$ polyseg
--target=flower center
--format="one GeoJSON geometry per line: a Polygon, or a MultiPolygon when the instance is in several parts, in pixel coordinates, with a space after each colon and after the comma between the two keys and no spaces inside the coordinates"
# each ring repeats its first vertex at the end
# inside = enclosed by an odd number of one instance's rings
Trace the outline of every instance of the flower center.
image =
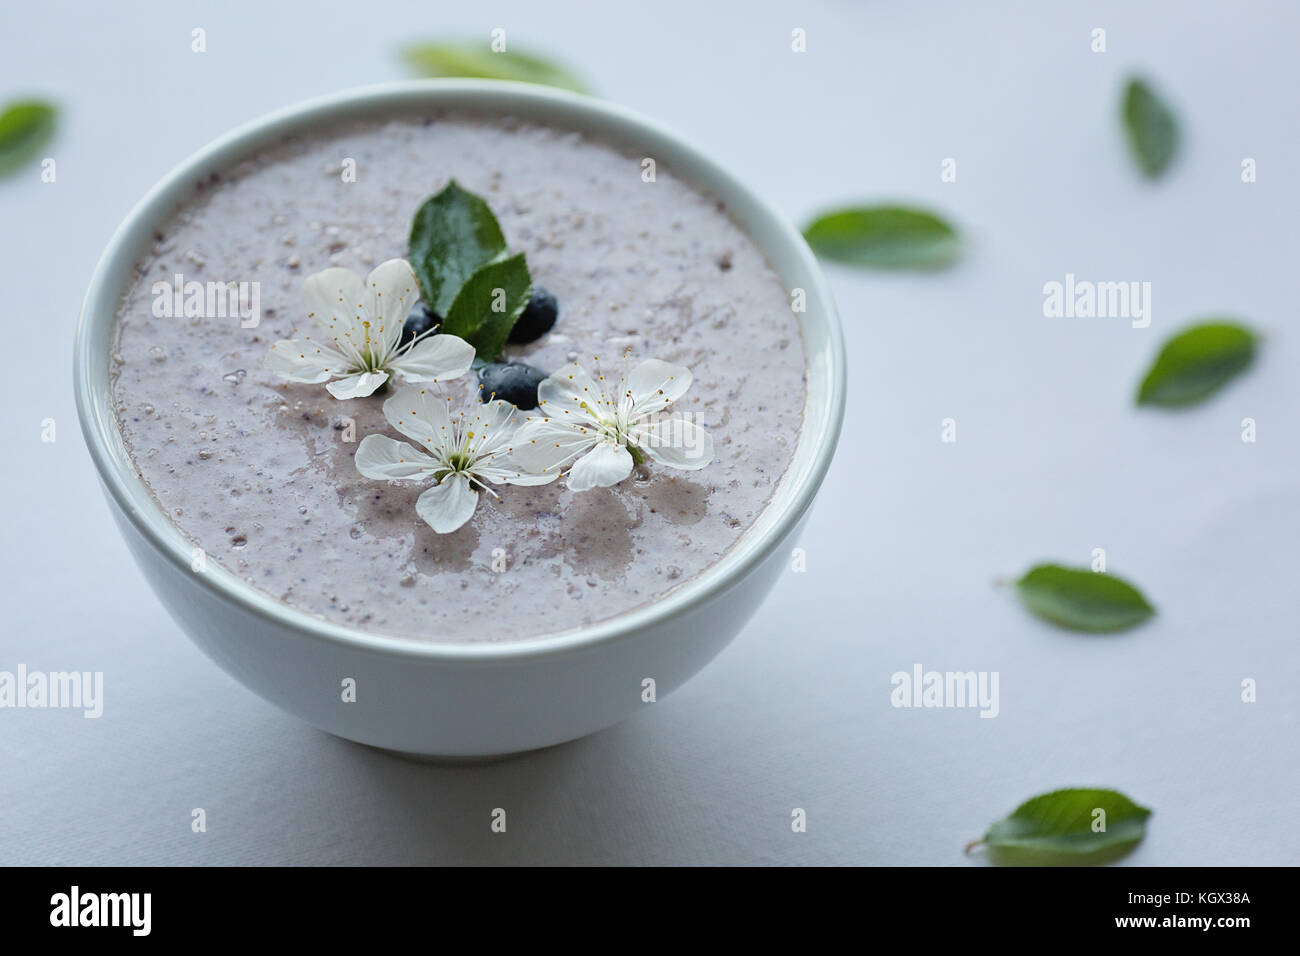
{"type": "Polygon", "coordinates": [[[358,360],[362,371],[371,372],[382,371],[386,357],[371,339],[371,323],[363,320],[364,340],[363,346],[358,351],[358,360]]]}
{"type": "Polygon", "coordinates": [[[469,452],[465,450],[452,451],[447,455],[446,462],[450,470],[454,472],[464,472],[469,470],[473,462],[473,459],[469,452]]]}
{"type": "Polygon", "coordinates": [[[609,441],[619,444],[627,444],[627,434],[628,430],[620,415],[616,413],[612,415],[606,412],[601,408],[595,407],[583,400],[579,405],[596,425],[601,436],[609,441]]]}

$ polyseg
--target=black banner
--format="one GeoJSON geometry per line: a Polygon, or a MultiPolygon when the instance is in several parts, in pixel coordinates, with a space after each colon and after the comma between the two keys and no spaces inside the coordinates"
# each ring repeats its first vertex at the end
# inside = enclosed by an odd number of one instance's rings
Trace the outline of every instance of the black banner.
{"type": "Polygon", "coordinates": [[[528,916],[554,926],[557,919],[579,932],[593,921],[625,920],[633,937],[679,919],[697,924],[711,908],[716,931],[743,934],[747,923],[764,932],[787,920],[792,927],[841,922],[858,933],[913,925],[922,933],[917,946],[940,939],[1041,939],[1044,931],[1069,940],[1098,937],[1177,941],[1199,937],[1229,943],[1260,928],[1280,932],[1287,923],[1281,912],[1296,875],[1287,869],[1137,868],[1023,869],[982,867],[942,869],[872,869],[868,874],[828,869],[812,878],[796,873],[674,871],[668,889],[661,874],[623,871],[613,874],[569,870],[546,875],[477,869],[437,872],[403,869],[164,869],[8,869],[0,909],[7,942],[74,935],[83,943],[112,937],[120,940],[215,941],[282,935],[296,942],[335,942],[363,933],[369,941],[389,933],[409,937],[413,925],[443,910],[463,928],[482,918],[492,927],[528,916]]]}

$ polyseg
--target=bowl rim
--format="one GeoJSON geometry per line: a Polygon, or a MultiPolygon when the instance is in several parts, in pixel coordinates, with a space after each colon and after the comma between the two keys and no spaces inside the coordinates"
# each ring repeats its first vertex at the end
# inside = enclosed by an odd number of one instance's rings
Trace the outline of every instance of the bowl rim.
{"type": "MultiPolygon", "coordinates": [[[[83,302],[75,336],[73,373],[77,413],[90,455],[109,496],[149,545],[216,595],[295,633],[352,649],[438,663],[487,664],[557,657],[632,638],[656,625],[697,608],[746,577],[798,523],[816,495],[832,459],[842,427],[846,387],[846,358],[841,326],[826,278],[801,233],[755,192],[680,135],[638,113],[605,100],[533,84],[477,79],[431,79],[393,82],[346,89],[271,111],[222,135],[175,166],[136,203],[113,234],[97,264],[83,302]],[[810,305],[802,321],[820,312],[829,360],[822,428],[806,464],[800,462],[803,435],[779,484],[794,480],[791,497],[773,523],[761,530],[752,526],[721,558],[666,595],[594,623],[544,635],[492,642],[450,642],[376,633],[322,619],[256,589],[214,561],[206,574],[191,572],[192,545],[164,513],[139,473],[121,466],[109,449],[117,429],[110,391],[95,392],[96,362],[107,372],[111,339],[102,354],[91,347],[92,326],[107,322],[110,336],[123,288],[122,267],[139,259],[142,233],[180,206],[179,195],[204,171],[265,147],[267,137],[288,135],[304,122],[316,119],[338,122],[349,114],[390,109],[394,115],[421,108],[518,116],[528,122],[528,109],[571,116],[578,130],[585,118],[605,128],[637,133],[668,146],[667,168],[677,159],[695,170],[688,183],[702,174],[741,197],[770,230],[760,243],[752,226],[737,223],[763,251],[780,244],[796,260],[810,305]]],[[[601,133],[596,138],[620,145],[617,137],[601,133]]],[[[803,426],[808,427],[809,409],[806,405],[803,426]]],[[[767,504],[759,520],[776,506],[767,504]]]]}

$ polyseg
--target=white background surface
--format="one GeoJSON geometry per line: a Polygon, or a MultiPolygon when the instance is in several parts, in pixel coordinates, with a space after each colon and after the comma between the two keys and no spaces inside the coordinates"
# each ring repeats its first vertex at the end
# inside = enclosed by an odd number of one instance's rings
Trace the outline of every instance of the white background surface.
{"type": "Polygon", "coordinates": [[[63,103],[56,184],[41,185],[37,166],[0,182],[4,349],[0,669],[103,670],[104,717],[52,710],[0,710],[0,863],[974,863],[961,846],[1027,797],[1065,785],[1114,786],[1157,811],[1132,864],[1276,864],[1300,862],[1297,607],[1300,549],[1295,222],[1300,212],[1297,7],[1281,3],[830,3],[463,4],[369,2],[322,8],[310,3],[8,3],[0,17],[0,97],[37,91],[63,103]],[[850,406],[841,448],[804,539],[809,571],[787,575],[733,646],[686,687],[622,726],[570,745],[488,766],[452,768],[412,764],[330,737],[280,713],[226,677],[188,642],[147,589],[113,527],[77,427],[69,377],[74,324],[96,257],[128,209],[165,171],[216,136],[266,111],[328,91],[406,76],[395,52],[405,37],[486,34],[500,25],[513,45],[555,52],[580,68],[600,93],[684,132],[797,222],[838,201],[901,198],[942,209],[963,227],[971,247],[959,267],[938,275],[877,275],[830,269],[850,348],[850,406]],[[994,580],[1047,558],[1085,565],[1096,546],[1161,609],[1154,623],[1122,636],[1078,637],[1033,621],[994,580]],[[1131,394],[1161,339],[1188,319],[1234,312],[1270,335],[1258,367],[1205,406],[1181,413],[1135,410],[1131,394]],[[1124,75],[1146,70],[1182,115],[1185,141],[1179,164],[1155,187],[1140,179],[1121,139],[1116,112],[1124,75]],[[1041,286],[1070,272],[1084,279],[1152,281],[1154,322],[1142,331],[1119,319],[1044,319],[1041,286]],[[913,667],[1000,672],[1001,714],[890,708],[890,674],[913,667]],[[489,832],[492,808],[508,809],[507,834],[489,832]],[[1108,52],[1089,52],[1091,28],[1107,29],[1108,52]],[[1242,157],[1258,160],[1258,183],[1240,182],[1242,157]],[[791,28],[807,29],[808,53],[790,52],[791,28]],[[939,442],[942,418],[957,419],[958,442],[939,442]],[[208,53],[189,51],[194,26],[207,29],[208,53]],[[1244,677],[1258,680],[1258,703],[1240,702],[1244,677]],[[957,159],[958,182],[939,182],[944,157],[957,159]],[[807,809],[808,833],[790,831],[793,807],[807,809]],[[1242,418],[1258,421],[1258,443],[1240,441],[1242,418]],[[194,807],[206,809],[207,833],[190,832],[194,807]],[[53,417],[58,441],[41,443],[41,420],[53,417]]]}

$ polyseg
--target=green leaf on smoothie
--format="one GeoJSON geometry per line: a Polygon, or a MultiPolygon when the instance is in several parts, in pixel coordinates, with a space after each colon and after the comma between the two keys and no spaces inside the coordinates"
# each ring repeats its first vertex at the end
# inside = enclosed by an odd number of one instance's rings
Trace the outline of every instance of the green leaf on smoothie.
{"type": "Polygon", "coordinates": [[[486,200],[465,190],[453,179],[443,190],[426,201],[416,213],[409,240],[409,258],[420,286],[423,300],[441,319],[441,332],[461,337],[475,347],[477,361],[495,362],[513,326],[528,303],[532,282],[523,253],[508,257],[506,239],[486,200]]]}
{"type": "Polygon", "coordinates": [[[55,107],[47,102],[35,100],[10,101],[0,113],[0,175],[12,172],[36,157],[53,135],[55,129],[57,113],[55,107]]]}
{"type": "Polygon", "coordinates": [[[1177,121],[1170,110],[1141,78],[1131,78],[1126,86],[1122,109],[1123,122],[1133,154],[1144,174],[1150,178],[1159,177],[1169,165],[1176,153],[1178,142],[1177,121]]]}
{"type": "Polygon", "coordinates": [[[409,238],[409,260],[416,274],[425,303],[440,316],[446,316],[460,288],[478,268],[497,258],[506,251],[506,241],[495,216],[482,198],[461,188],[453,179],[444,189],[426,201],[416,213],[409,238]]]}
{"type": "Polygon", "coordinates": [[[1080,632],[1103,633],[1126,630],[1140,624],[1155,614],[1155,609],[1135,587],[1109,573],[1044,564],[1034,567],[1015,583],[1020,600],[1035,615],[1059,626],[1080,632]]]}
{"type": "Polygon", "coordinates": [[[476,78],[517,81],[557,87],[580,93],[589,93],[587,86],[575,73],[553,60],[533,54],[510,50],[495,53],[487,43],[428,43],[407,47],[403,52],[404,59],[418,73],[425,76],[476,78]]]}
{"type": "Polygon", "coordinates": [[[823,214],[805,228],[804,236],[815,252],[825,258],[861,267],[887,269],[937,269],[951,264],[958,257],[961,243],[956,230],[940,216],[922,210],[894,205],[847,208],[823,214]]]}
{"type": "Polygon", "coordinates": [[[1164,344],[1138,390],[1137,401],[1138,405],[1154,405],[1168,407],[1181,407],[1197,403],[1207,398],[1253,363],[1259,338],[1246,327],[1227,321],[1212,321],[1188,328],[1174,335],[1164,344]]]}
{"type": "Polygon", "coordinates": [[[520,254],[487,264],[476,271],[460,289],[446,314],[440,331],[461,337],[475,347],[476,355],[495,362],[513,326],[528,303],[532,286],[524,255],[520,254]]]}
{"type": "Polygon", "coordinates": [[[1146,822],[1152,811],[1135,803],[1122,793],[1109,789],[1071,789],[1058,790],[1035,797],[1020,805],[1009,815],[993,824],[981,840],[970,845],[986,845],[992,861],[1000,865],[1036,866],[1096,864],[1110,862],[1129,852],[1144,838],[1146,822]]]}

